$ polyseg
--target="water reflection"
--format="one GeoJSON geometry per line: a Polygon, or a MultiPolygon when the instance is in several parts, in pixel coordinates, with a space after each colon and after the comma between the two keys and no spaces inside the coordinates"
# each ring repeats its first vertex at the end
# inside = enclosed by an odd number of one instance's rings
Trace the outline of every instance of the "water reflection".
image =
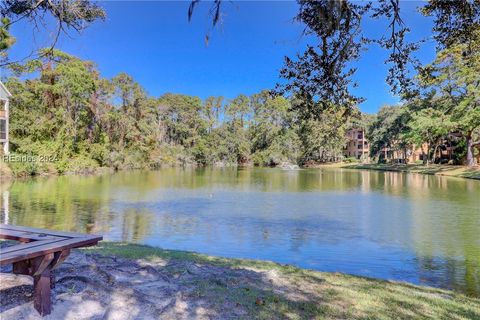
{"type": "Polygon", "coordinates": [[[343,169],[286,171],[271,169],[199,169],[195,170],[165,169],[157,172],[127,172],[97,177],[65,177],[43,178],[0,185],[0,211],[2,222],[64,230],[104,234],[106,239],[138,242],[174,249],[192,250],[216,255],[268,259],[326,271],[337,271],[451,288],[480,296],[480,181],[388,172],[356,171],[343,169]]]}

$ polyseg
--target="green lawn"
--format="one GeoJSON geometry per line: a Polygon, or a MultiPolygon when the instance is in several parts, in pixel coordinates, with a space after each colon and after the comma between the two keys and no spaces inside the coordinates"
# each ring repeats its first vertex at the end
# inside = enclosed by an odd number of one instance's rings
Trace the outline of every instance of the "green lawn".
{"type": "Polygon", "coordinates": [[[410,164],[406,165],[402,164],[343,164],[337,166],[339,167],[357,169],[359,169],[389,171],[408,172],[425,174],[436,175],[459,177],[463,178],[480,179],[480,167],[476,167],[470,168],[465,166],[443,165],[432,164],[427,166],[422,164],[410,164]]]}
{"type": "Polygon", "coordinates": [[[450,291],[389,281],[385,281],[341,274],[312,271],[266,261],[218,258],[191,252],[165,250],[148,246],[120,243],[102,242],[100,246],[83,250],[111,256],[147,261],[163,261],[173,277],[189,271],[175,266],[189,264],[210,268],[221,269],[225,277],[198,277],[190,280],[189,285],[194,287],[195,295],[211,301],[220,314],[229,308],[242,307],[246,312],[245,319],[432,319],[480,319],[480,299],[467,296],[450,291]]]}

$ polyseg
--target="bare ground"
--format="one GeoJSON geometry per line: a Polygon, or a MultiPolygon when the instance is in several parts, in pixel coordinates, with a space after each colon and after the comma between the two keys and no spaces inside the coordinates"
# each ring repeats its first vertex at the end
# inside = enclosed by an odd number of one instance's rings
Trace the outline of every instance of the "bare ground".
{"type": "MultiPolygon", "coordinates": [[[[179,260],[166,262],[160,259],[153,261],[133,260],[96,254],[86,254],[77,250],[55,271],[56,283],[52,296],[54,305],[53,313],[43,319],[179,319],[230,319],[246,317],[250,310],[220,294],[217,288],[233,286],[238,290],[237,294],[241,294],[243,289],[248,296],[251,287],[264,287],[263,281],[278,282],[274,273],[264,275],[271,280],[261,279],[259,274],[245,269],[234,269],[217,266],[200,265],[190,261],[179,260]]],[[[31,277],[2,272],[0,284],[0,319],[42,319],[33,308],[32,283],[31,277]]],[[[260,294],[255,300],[256,305],[264,304],[263,298],[260,294]]]]}

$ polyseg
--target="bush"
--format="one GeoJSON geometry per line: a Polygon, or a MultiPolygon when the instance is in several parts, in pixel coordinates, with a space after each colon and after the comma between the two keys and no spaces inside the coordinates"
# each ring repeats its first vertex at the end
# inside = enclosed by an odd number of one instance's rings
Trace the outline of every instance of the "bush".
{"type": "Polygon", "coordinates": [[[186,149],[182,146],[174,145],[162,145],[161,147],[157,148],[149,154],[149,164],[148,164],[150,168],[170,167],[179,166],[193,166],[196,164],[194,156],[190,155],[186,149]]]}
{"type": "Polygon", "coordinates": [[[343,160],[346,163],[358,163],[361,161],[355,157],[348,157],[343,160]]]}
{"type": "Polygon", "coordinates": [[[7,178],[12,176],[12,171],[6,163],[1,160],[0,161],[0,178],[7,178]]]}
{"type": "Polygon", "coordinates": [[[252,160],[254,165],[257,166],[274,166],[278,165],[282,162],[281,155],[280,155],[276,153],[271,150],[267,149],[268,150],[264,150],[256,152],[252,155],[252,160]]]}

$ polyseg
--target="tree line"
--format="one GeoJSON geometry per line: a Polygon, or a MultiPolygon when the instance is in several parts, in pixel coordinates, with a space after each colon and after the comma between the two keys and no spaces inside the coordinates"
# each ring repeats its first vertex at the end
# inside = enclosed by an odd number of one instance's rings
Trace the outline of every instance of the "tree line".
{"type": "MultiPolygon", "coordinates": [[[[434,161],[435,151],[446,139],[456,138],[458,161],[465,158],[468,165],[474,165],[474,155],[480,144],[479,70],[480,2],[471,0],[449,1],[428,0],[419,7],[420,12],[433,21],[432,38],[437,43],[437,57],[431,64],[421,65],[414,54],[421,44],[407,41],[408,27],[402,19],[400,1],[394,0],[360,3],[352,1],[299,1],[299,11],[295,18],[305,25],[304,33],[313,39],[304,52],[287,58],[279,76],[287,81],[273,89],[250,96],[241,95],[231,100],[214,97],[202,101],[196,97],[174,94],[152,97],[128,75],[121,74],[111,79],[101,78],[94,64],[55,50],[55,43],[36,54],[34,59],[22,65],[9,61],[8,50],[16,40],[10,33],[10,25],[26,18],[35,26],[41,26],[43,21],[51,15],[58,24],[57,36],[67,29],[79,30],[106,15],[104,10],[91,1],[61,0],[7,0],[0,5],[2,16],[0,27],[0,59],[3,65],[8,65],[19,75],[30,76],[9,79],[8,86],[14,94],[13,106],[19,113],[12,113],[12,147],[19,154],[55,153],[59,160],[53,165],[31,165],[27,171],[52,170],[63,172],[98,166],[120,168],[153,167],[176,164],[223,165],[238,164],[275,165],[283,162],[300,163],[335,161],[341,159],[346,130],[353,126],[365,126],[373,157],[385,148],[398,149],[414,144],[428,143],[427,157],[434,161]],[[358,85],[353,79],[356,69],[352,63],[358,59],[366,45],[376,44],[390,52],[386,61],[389,67],[386,79],[393,92],[400,95],[403,106],[381,109],[375,117],[361,116],[358,107],[364,98],[353,95],[350,89],[358,85]],[[387,35],[372,39],[361,29],[364,19],[388,19],[387,35]]],[[[218,23],[223,1],[213,2],[213,24],[218,23]]],[[[190,18],[197,2],[193,1],[188,12],[190,18]]]]}
{"type": "Polygon", "coordinates": [[[102,78],[94,63],[54,50],[22,65],[17,64],[11,67],[15,74],[9,78],[6,84],[13,95],[11,102],[10,135],[12,153],[19,155],[55,155],[56,161],[45,163],[9,163],[16,174],[33,174],[43,172],[73,172],[86,171],[101,167],[109,167],[117,169],[140,168],[153,168],[176,165],[216,165],[220,166],[239,165],[277,166],[283,163],[300,164],[340,160],[349,121],[345,121],[345,112],[340,108],[334,108],[315,119],[305,116],[300,112],[302,101],[286,97],[267,90],[249,96],[241,94],[230,100],[220,97],[209,97],[203,101],[198,97],[181,94],[167,93],[159,97],[152,97],[129,75],[121,73],[111,79],[102,78]]]}
{"type": "Polygon", "coordinates": [[[347,130],[354,127],[364,127],[370,144],[371,156],[378,157],[383,149],[401,150],[427,143],[426,160],[434,162],[438,149],[448,140],[456,146],[454,162],[474,165],[474,156],[480,145],[480,110],[478,106],[480,94],[480,37],[469,43],[461,43],[440,51],[433,62],[422,67],[415,79],[415,92],[404,99],[403,105],[381,108],[376,115],[361,114],[357,106],[325,102],[321,112],[315,107],[318,103],[298,92],[288,95],[278,90],[265,90],[250,96],[241,94],[235,98],[209,97],[203,101],[197,97],[180,94],[167,93],[159,97],[152,97],[129,75],[122,73],[110,79],[103,78],[94,64],[57,50],[41,53],[39,58],[10,66],[13,74],[6,83],[12,94],[10,123],[11,149],[17,155],[55,156],[55,162],[9,163],[15,173],[21,175],[45,172],[77,172],[93,170],[99,167],[108,167],[116,169],[153,168],[176,165],[195,166],[215,165],[220,166],[243,165],[276,166],[286,163],[304,165],[312,163],[338,161],[342,159],[347,130]]]}

